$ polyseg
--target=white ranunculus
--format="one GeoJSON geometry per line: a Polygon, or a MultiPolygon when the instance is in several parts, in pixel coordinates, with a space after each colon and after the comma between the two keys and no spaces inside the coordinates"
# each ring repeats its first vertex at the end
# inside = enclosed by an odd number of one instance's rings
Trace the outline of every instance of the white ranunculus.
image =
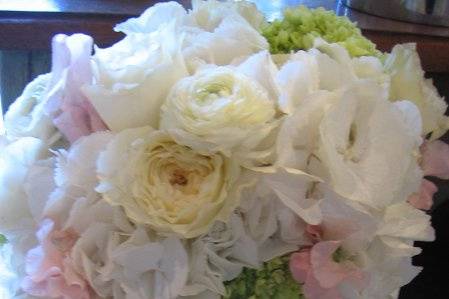
{"type": "Polygon", "coordinates": [[[5,119],[4,123],[7,136],[12,138],[29,137],[35,137],[41,139],[47,144],[51,144],[57,140],[60,136],[52,121],[44,112],[44,108],[47,90],[51,79],[51,74],[45,74],[39,76],[36,78],[26,86],[21,96],[12,103],[5,115],[5,119]]]}
{"type": "Polygon", "coordinates": [[[404,44],[402,45],[396,45],[386,59],[384,66],[385,70],[391,77],[390,100],[394,101],[403,100],[408,100],[413,102],[420,110],[423,123],[423,128],[422,135],[432,133],[432,139],[436,139],[446,132],[449,127],[449,122],[448,117],[444,116],[447,106],[443,98],[438,95],[438,92],[432,83],[432,79],[425,79],[424,74],[416,48],[416,44],[404,44]]]}
{"type": "Polygon", "coordinates": [[[134,222],[148,224],[160,233],[176,233],[186,238],[192,238],[206,232],[216,219],[225,221],[239,202],[240,192],[248,182],[240,180],[241,169],[236,161],[231,160],[220,154],[202,155],[186,146],[178,144],[164,131],[154,131],[150,126],[122,131],[117,134],[100,156],[97,169],[100,183],[96,190],[102,193],[106,201],[115,206],[122,206],[127,214],[134,222]]]}
{"type": "MultiPolygon", "coordinates": [[[[330,182],[337,192],[347,198],[378,208],[385,207],[394,203],[403,201],[418,188],[422,175],[417,160],[421,139],[404,115],[408,110],[403,108],[399,109],[396,105],[388,101],[384,89],[373,82],[360,82],[348,88],[337,102],[330,108],[321,121],[319,128],[319,144],[318,157],[330,175],[330,182]]],[[[413,104],[408,102],[410,111],[416,110],[413,104]]],[[[415,125],[420,127],[420,120],[415,118],[415,125]]]]}
{"type": "Polygon", "coordinates": [[[275,103],[269,96],[266,89],[257,81],[239,71],[229,67],[209,67],[190,77],[184,78],[176,84],[162,107],[161,128],[168,129],[177,141],[190,146],[202,152],[214,152],[219,151],[229,156],[234,152],[250,152],[255,150],[270,133],[276,125],[275,118],[275,103]]]}
{"type": "Polygon", "coordinates": [[[101,117],[112,131],[119,131],[124,129],[150,125],[156,127],[159,121],[160,107],[173,84],[188,74],[181,53],[182,36],[176,34],[174,24],[172,23],[148,34],[140,33],[129,34],[122,40],[109,48],[101,49],[97,48],[93,57],[94,81],[93,85],[85,86],[83,90],[98,112],[101,117]]]}

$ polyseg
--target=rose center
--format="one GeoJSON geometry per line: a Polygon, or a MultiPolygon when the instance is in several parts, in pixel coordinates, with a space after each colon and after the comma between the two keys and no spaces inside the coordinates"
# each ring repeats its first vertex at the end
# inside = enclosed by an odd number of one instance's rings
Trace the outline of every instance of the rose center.
{"type": "Polygon", "coordinates": [[[184,186],[188,184],[188,179],[187,179],[185,171],[184,171],[180,169],[176,169],[171,175],[170,182],[171,185],[177,185],[184,186]]]}

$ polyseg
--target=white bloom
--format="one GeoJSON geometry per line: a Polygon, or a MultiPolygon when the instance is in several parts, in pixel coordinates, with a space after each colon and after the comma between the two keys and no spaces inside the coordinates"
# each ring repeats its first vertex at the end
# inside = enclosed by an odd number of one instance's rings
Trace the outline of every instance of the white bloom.
{"type": "Polygon", "coordinates": [[[124,22],[117,24],[114,28],[115,31],[124,33],[130,35],[134,33],[150,33],[158,30],[162,26],[167,26],[171,22],[175,21],[177,23],[182,24],[185,20],[187,16],[187,12],[182,5],[173,1],[169,1],[171,2],[157,3],[144,11],[139,17],[129,19],[124,22]]]}
{"type": "Polygon", "coordinates": [[[215,223],[208,234],[197,239],[191,244],[190,253],[190,268],[189,281],[182,293],[183,296],[188,296],[197,295],[208,290],[216,294],[225,295],[225,289],[223,282],[236,278],[241,272],[244,267],[256,268],[261,264],[258,255],[258,245],[247,233],[241,216],[232,213],[228,223],[220,222],[215,223]]]}
{"type": "Polygon", "coordinates": [[[314,48],[307,51],[300,51],[289,56],[287,60],[284,56],[279,72],[276,76],[276,81],[279,87],[280,92],[279,103],[280,108],[284,113],[291,114],[303,103],[304,99],[316,92],[321,91],[335,91],[342,88],[355,81],[363,79],[375,82],[385,88],[389,87],[389,76],[384,73],[381,62],[378,58],[370,57],[351,58],[349,54],[345,48],[335,43],[330,44],[319,38],[314,41],[314,48]]]}
{"type": "Polygon", "coordinates": [[[239,194],[247,183],[239,181],[241,170],[237,163],[220,154],[202,155],[188,147],[175,143],[169,135],[162,131],[155,131],[149,127],[137,128],[139,129],[126,130],[116,135],[99,158],[97,171],[100,178],[100,184],[97,188],[108,202],[115,206],[122,206],[130,218],[137,223],[148,224],[160,232],[174,232],[188,238],[194,237],[206,232],[215,220],[221,220],[225,221],[232,211],[239,203],[239,194]]]}
{"type": "Polygon", "coordinates": [[[423,123],[423,135],[433,132],[431,136],[434,140],[444,134],[449,127],[449,122],[448,117],[444,116],[447,106],[443,98],[439,96],[437,91],[430,79],[425,79],[424,72],[421,67],[420,61],[415,44],[405,44],[401,45],[396,45],[387,57],[384,66],[386,72],[391,75],[390,100],[394,101],[401,100],[408,100],[413,102],[420,110],[423,123]]]}
{"type": "MultiPolygon", "coordinates": [[[[323,118],[319,128],[320,136],[318,156],[330,175],[330,181],[336,192],[350,199],[364,203],[373,207],[381,208],[396,202],[405,201],[408,195],[416,191],[422,178],[422,174],[417,163],[417,156],[421,140],[415,129],[408,126],[410,124],[403,115],[406,111],[387,101],[384,89],[373,83],[361,82],[346,90],[340,99],[330,109],[323,118]]],[[[413,104],[409,103],[410,109],[415,108],[413,104]]],[[[420,125],[419,118],[414,124],[420,125]]]]}
{"type": "Polygon", "coordinates": [[[173,88],[162,108],[161,128],[169,130],[179,142],[190,146],[202,152],[219,151],[229,156],[233,152],[251,152],[267,137],[275,126],[275,102],[270,99],[266,89],[257,81],[245,75],[241,71],[226,67],[209,67],[192,76],[179,81],[173,88]]]}
{"type": "Polygon", "coordinates": [[[182,43],[181,50],[189,69],[193,70],[205,63],[210,63],[220,65],[227,65],[236,59],[248,56],[259,51],[268,49],[268,43],[262,35],[258,32],[258,28],[263,21],[263,16],[252,3],[244,2],[194,1],[193,8],[188,14],[181,5],[171,2],[158,4],[146,10],[140,17],[129,20],[117,26],[116,30],[121,31],[129,35],[154,33],[171,22],[175,29],[178,40],[182,43]]]}
{"type": "Polygon", "coordinates": [[[50,145],[60,137],[57,130],[54,126],[51,119],[44,113],[44,108],[47,90],[50,84],[51,74],[45,74],[39,76],[36,78],[26,86],[21,96],[12,103],[5,115],[5,121],[4,123],[6,131],[8,137],[20,138],[21,137],[35,137],[40,139],[50,145]]]}
{"type": "Polygon", "coordinates": [[[223,19],[230,15],[238,15],[244,18],[254,29],[258,30],[264,22],[264,16],[257,8],[255,4],[247,1],[225,1],[225,2],[214,0],[205,1],[201,0],[192,0],[192,9],[189,15],[190,21],[194,23],[196,26],[208,31],[212,31],[219,26],[223,19]]]}
{"type": "Polygon", "coordinates": [[[342,93],[336,92],[321,91],[312,94],[303,99],[302,104],[290,115],[286,117],[280,128],[277,138],[276,153],[277,151],[277,159],[276,164],[282,167],[296,169],[304,171],[309,171],[308,167],[312,158],[312,154],[317,152],[318,148],[319,134],[319,126],[326,112],[340,97],[342,93]]]}
{"type": "Polygon", "coordinates": [[[300,246],[308,244],[304,236],[305,223],[281,201],[272,189],[266,186],[268,181],[262,179],[255,187],[249,189],[244,192],[241,206],[231,216],[227,223],[217,222],[206,235],[200,237],[193,242],[189,251],[191,260],[189,282],[182,292],[183,295],[197,296],[208,291],[218,295],[225,295],[225,290],[223,282],[234,279],[240,274],[244,267],[251,268],[259,268],[264,262],[297,250],[300,246]]]}
{"type": "Polygon", "coordinates": [[[159,111],[162,103],[174,83],[187,74],[183,59],[180,52],[182,37],[176,34],[174,24],[169,24],[150,34],[137,33],[128,35],[122,40],[109,48],[101,49],[97,48],[96,53],[93,57],[94,79],[93,85],[85,86],[83,90],[98,112],[101,117],[112,131],[119,131],[124,129],[150,125],[156,127],[159,121],[159,111]]]}
{"type": "Polygon", "coordinates": [[[6,236],[8,243],[0,249],[1,267],[5,267],[0,273],[0,283],[6,287],[5,291],[9,294],[6,298],[12,298],[21,294],[20,287],[20,281],[25,273],[24,261],[26,251],[35,245],[36,241],[34,237],[34,231],[36,227],[36,223],[34,217],[39,218],[43,203],[41,201],[46,201],[46,196],[39,196],[45,191],[47,186],[37,186],[33,193],[37,196],[33,198],[28,198],[27,187],[30,181],[40,180],[45,181],[46,177],[40,177],[29,173],[41,159],[47,157],[48,148],[41,140],[31,137],[26,137],[20,138],[13,142],[9,143],[4,136],[0,140],[0,233],[6,236]]]}
{"type": "MultiPolygon", "coordinates": [[[[15,229],[20,226],[21,221],[28,221],[32,219],[27,197],[23,186],[26,180],[29,169],[32,166],[39,160],[47,156],[48,149],[41,140],[31,137],[25,137],[9,144],[3,144],[0,149],[0,228],[0,232],[6,230],[15,229]]],[[[3,138],[1,141],[5,141],[3,138]]]]}

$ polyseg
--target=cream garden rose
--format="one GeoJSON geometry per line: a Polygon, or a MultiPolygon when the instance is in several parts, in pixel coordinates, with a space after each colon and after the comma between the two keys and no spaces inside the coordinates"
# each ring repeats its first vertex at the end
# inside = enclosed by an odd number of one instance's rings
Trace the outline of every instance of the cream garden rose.
{"type": "Polygon", "coordinates": [[[275,108],[274,101],[270,100],[268,92],[258,81],[231,67],[210,67],[180,81],[174,86],[162,108],[161,121],[161,128],[170,130],[177,140],[200,151],[219,151],[229,156],[234,151],[250,151],[256,148],[265,137],[270,133],[274,126],[275,108]]]}
{"type": "Polygon", "coordinates": [[[206,232],[215,220],[221,220],[226,221],[231,212],[239,204],[239,194],[244,185],[239,182],[241,170],[237,163],[220,154],[202,155],[187,147],[176,143],[166,132],[156,131],[149,127],[143,127],[123,131],[116,135],[99,158],[97,170],[101,181],[96,190],[103,194],[106,201],[115,206],[122,206],[130,219],[137,223],[146,224],[162,233],[175,233],[186,238],[192,238],[206,232]]]}

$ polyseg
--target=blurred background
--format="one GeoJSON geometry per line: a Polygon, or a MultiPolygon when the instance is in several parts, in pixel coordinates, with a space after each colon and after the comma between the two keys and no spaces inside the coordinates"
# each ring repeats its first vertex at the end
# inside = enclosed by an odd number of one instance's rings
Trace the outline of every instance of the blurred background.
{"type": "MultiPolygon", "coordinates": [[[[70,34],[80,32],[93,36],[97,45],[105,48],[123,37],[112,30],[114,25],[130,17],[138,15],[157,1],[137,0],[0,0],[0,87],[1,111],[6,112],[9,106],[21,93],[26,84],[40,74],[49,72],[51,62],[50,45],[51,37],[58,33],[70,34]]],[[[252,0],[265,14],[269,20],[281,18],[284,7],[302,5],[313,7],[323,7],[345,16],[358,23],[364,34],[378,45],[380,51],[389,51],[396,43],[415,42],[428,78],[432,78],[441,95],[449,99],[449,0],[303,0],[252,0]]],[[[417,244],[423,248],[423,253],[414,259],[414,264],[426,267],[423,272],[409,285],[402,289],[400,299],[449,299],[449,283],[448,279],[449,263],[449,186],[448,182],[438,181],[439,189],[432,212],[433,224],[437,233],[437,242],[417,244]]],[[[182,4],[189,8],[191,0],[181,0],[182,4]]],[[[0,117],[0,133],[3,129],[2,121],[0,117]]],[[[442,138],[448,143],[448,135],[442,138]]]]}

